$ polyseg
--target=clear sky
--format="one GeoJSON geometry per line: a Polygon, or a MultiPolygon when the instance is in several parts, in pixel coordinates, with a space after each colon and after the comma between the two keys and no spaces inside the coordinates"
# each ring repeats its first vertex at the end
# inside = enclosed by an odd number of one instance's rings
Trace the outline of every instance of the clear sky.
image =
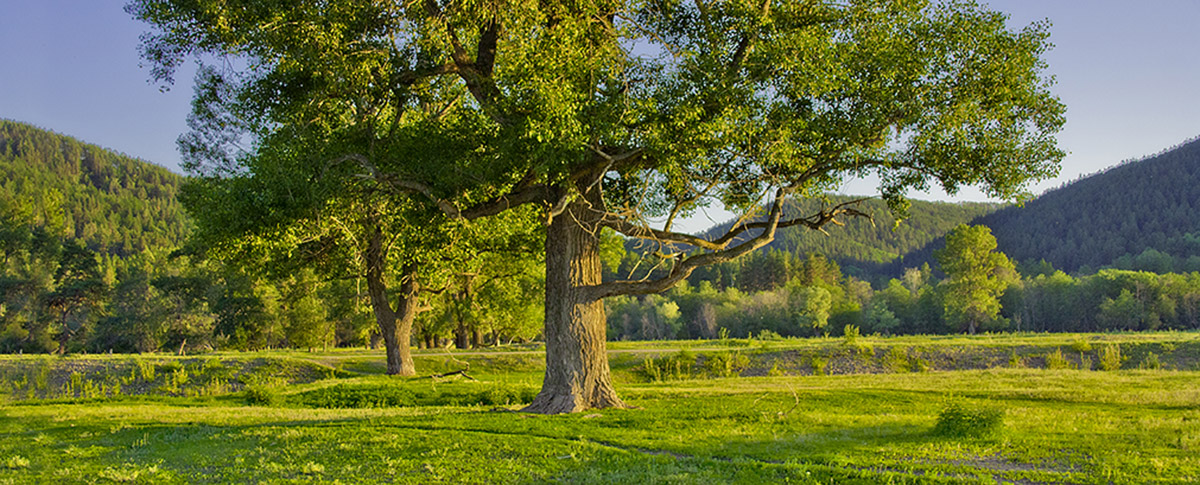
{"type": "MultiPolygon", "coordinates": [[[[1057,46],[1045,57],[1058,81],[1054,90],[1068,106],[1068,122],[1058,140],[1069,153],[1059,178],[1033,185],[1034,194],[1130,158],[1152,154],[1200,133],[1200,0],[991,0],[991,7],[1011,14],[1011,25],[1018,26],[1040,19],[1052,20],[1051,41],[1057,46]]],[[[29,123],[178,170],[175,138],[184,131],[191,93],[191,69],[179,73],[177,86],[165,93],[147,82],[148,74],[137,55],[138,37],[145,28],[122,11],[123,0],[3,0],[0,4],[0,117],[29,123]]],[[[916,198],[954,200],[985,200],[977,191],[965,190],[953,199],[941,194],[914,194],[916,198]]],[[[846,193],[871,193],[875,187],[871,181],[855,181],[843,188],[846,193]]],[[[714,213],[712,219],[726,219],[725,215],[714,213]]]]}

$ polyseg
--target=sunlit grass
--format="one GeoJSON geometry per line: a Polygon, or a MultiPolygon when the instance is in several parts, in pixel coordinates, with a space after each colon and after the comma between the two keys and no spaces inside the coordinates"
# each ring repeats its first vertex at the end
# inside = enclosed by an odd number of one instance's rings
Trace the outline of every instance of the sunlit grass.
{"type": "MultiPolygon", "coordinates": [[[[517,414],[518,404],[460,404],[464,398],[497,390],[540,386],[542,358],[539,354],[418,356],[424,377],[392,378],[374,373],[321,375],[306,382],[261,384],[283,398],[271,406],[251,406],[240,390],[221,394],[14,401],[0,407],[0,483],[195,483],[333,481],[348,483],[538,483],[552,481],[588,483],[711,483],[715,482],[886,483],[1186,483],[1200,481],[1200,372],[1185,370],[1138,370],[1132,360],[1120,371],[1012,368],[819,376],[799,375],[715,378],[700,372],[692,379],[648,382],[635,372],[644,355],[615,353],[613,359],[620,394],[639,409],[604,410],[561,417],[517,414]],[[320,408],[301,397],[333,386],[356,392],[396,389],[421,398],[400,407],[320,408]],[[939,415],[951,408],[1001,410],[1001,422],[986,436],[948,436],[934,432],[939,415]],[[429,378],[428,374],[466,368],[471,377],[429,378]]],[[[1059,348],[1069,358],[1077,336],[1022,336],[1014,339],[1035,353],[1059,348]]],[[[1115,340],[1125,347],[1176,345],[1170,356],[1189,350],[1194,334],[1160,334],[1164,338],[1115,340]]],[[[877,347],[930,345],[931,339],[862,339],[877,347]]],[[[250,358],[278,358],[304,366],[303,354],[261,353],[250,358]]],[[[141,378],[135,365],[113,357],[122,374],[141,378]]],[[[834,338],[827,342],[797,342],[815,351],[841,345],[834,338]]],[[[4,364],[40,366],[39,360],[22,357],[4,364]]],[[[332,353],[312,356],[356,355],[362,359],[379,358],[372,353],[332,353]]],[[[203,380],[203,365],[193,364],[190,380],[203,380]]],[[[156,381],[166,380],[164,367],[157,367],[156,381]]],[[[663,342],[658,348],[673,354],[677,348],[663,342]]],[[[55,366],[73,362],[55,358],[55,366]]]]}

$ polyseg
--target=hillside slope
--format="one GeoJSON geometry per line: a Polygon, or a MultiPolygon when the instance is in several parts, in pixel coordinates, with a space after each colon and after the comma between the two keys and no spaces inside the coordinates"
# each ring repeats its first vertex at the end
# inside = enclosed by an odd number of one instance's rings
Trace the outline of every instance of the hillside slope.
{"type": "Polygon", "coordinates": [[[189,230],[187,218],[176,196],[184,178],[161,167],[65,136],[22,123],[0,119],[0,208],[30,212],[42,224],[54,227],[61,235],[82,240],[92,250],[124,257],[151,248],[170,248],[180,244],[189,230]],[[60,220],[54,207],[62,207],[60,220]]]}
{"type": "MultiPolygon", "coordinates": [[[[859,204],[859,209],[871,215],[874,220],[852,217],[843,218],[844,226],[828,225],[827,234],[800,226],[780,229],[776,239],[765,250],[778,250],[798,256],[809,254],[819,254],[837,262],[845,273],[869,280],[874,280],[885,274],[880,271],[902,263],[898,261],[906,254],[918,250],[939,238],[956,226],[992,212],[1003,206],[991,203],[950,203],[913,200],[908,218],[898,225],[883,201],[878,199],[868,199],[859,204]]],[[[807,199],[790,203],[786,211],[788,215],[812,214],[827,206],[861,198],[837,195],[826,201],[807,199]]],[[[706,236],[717,237],[727,232],[733,222],[729,221],[705,231],[706,236]]]]}
{"type": "MultiPolygon", "coordinates": [[[[1105,266],[1159,272],[1200,270],[1200,181],[1200,138],[1195,138],[1155,155],[1121,164],[1048,192],[1020,206],[1011,206],[980,217],[971,223],[989,226],[998,241],[998,249],[1016,261],[1028,263],[1045,260],[1058,269],[1073,273],[1090,273],[1105,266]]],[[[932,251],[945,243],[939,240],[905,257],[906,267],[932,260],[932,251]]]]}

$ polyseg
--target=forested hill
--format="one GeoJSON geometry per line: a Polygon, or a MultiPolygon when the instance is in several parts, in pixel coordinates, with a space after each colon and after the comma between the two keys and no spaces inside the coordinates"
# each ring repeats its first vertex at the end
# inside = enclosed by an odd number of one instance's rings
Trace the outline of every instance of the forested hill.
{"type": "MultiPolygon", "coordinates": [[[[767,250],[774,249],[800,256],[811,253],[820,254],[839,263],[844,272],[869,280],[876,279],[879,270],[906,254],[919,249],[942,236],[958,225],[997,210],[1002,205],[990,203],[950,203],[913,200],[908,218],[898,225],[883,201],[876,199],[868,199],[859,204],[859,209],[873,216],[874,221],[856,217],[843,217],[844,226],[829,225],[825,228],[829,235],[801,226],[795,226],[779,230],[776,240],[769,245],[767,250]]],[[[788,215],[803,215],[814,214],[822,208],[859,198],[848,196],[830,196],[828,201],[806,199],[790,203],[786,211],[788,215]]],[[[706,230],[708,236],[718,236],[727,232],[733,221],[706,230]]]]}
{"type": "MultiPolygon", "coordinates": [[[[1104,267],[1162,272],[1200,271],[1200,138],[1194,138],[1177,146],[1141,160],[1129,161],[1048,192],[1020,207],[1012,206],[981,217],[972,223],[988,225],[997,239],[999,249],[1017,262],[1032,263],[1044,259],[1056,268],[1072,273],[1088,273],[1104,267]]],[[[943,244],[939,241],[905,258],[909,263],[928,260],[933,248],[943,244]]]]}
{"type": "Polygon", "coordinates": [[[0,119],[0,209],[15,213],[24,212],[64,236],[82,240],[93,250],[124,257],[150,248],[170,248],[181,243],[189,229],[186,216],[176,197],[183,178],[161,167],[26,124],[0,119]]]}

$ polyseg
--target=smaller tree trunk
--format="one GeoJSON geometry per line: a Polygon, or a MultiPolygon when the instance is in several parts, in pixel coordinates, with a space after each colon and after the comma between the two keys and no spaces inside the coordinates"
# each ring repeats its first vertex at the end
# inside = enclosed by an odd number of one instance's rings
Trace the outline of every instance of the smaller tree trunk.
{"type": "Polygon", "coordinates": [[[387,360],[387,375],[411,376],[416,375],[410,347],[412,325],[416,315],[416,296],[417,290],[415,265],[409,264],[404,267],[401,276],[401,285],[397,308],[393,309],[389,301],[384,275],[386,260],[386,250],[383,246],[382,232],[376,227],[371,237],[366,255],[368,292],[370,296],[373,310],[384,341],[387,360]]]}
{"type": "Polygon", "coordinates": [[[460,319],[455,328],[454,335],[454,341],[456,349],[466,349],[470,348],[470,330],[465,322],[460,319]]]}

